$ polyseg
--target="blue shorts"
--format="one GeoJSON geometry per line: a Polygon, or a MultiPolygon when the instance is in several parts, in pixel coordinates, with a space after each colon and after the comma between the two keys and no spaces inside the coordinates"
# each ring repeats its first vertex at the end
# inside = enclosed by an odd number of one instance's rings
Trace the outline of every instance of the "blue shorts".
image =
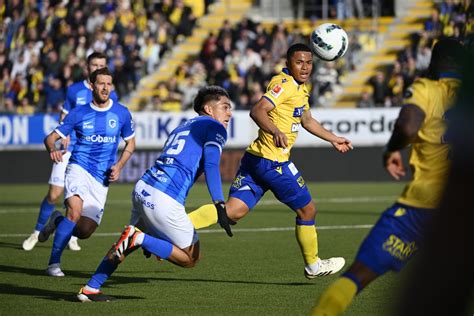
{"type": "Polygon", "coordinates": [[[229,197],[237,198],[241,200],[251,209],[255,206],[265,193],[268,190],[272,191],[277,199],[294,210],[301,208],[305,206],[313,200],[303,178],[295,166],[291,161],[281,162],[276,162],[247,153],[245,153],[241,161],[240,168],[230,188],[229,197]]]}
{"type": "Polygon", "coordinates": [[[427,225],[436,210],[432,209],[425,209],[412,207],[398,203],[397,202],[384,212],[361,245],[356,257],[356,261],[359,261],[378,274],[381,275],[390,270],[400,271],[406,264],[419,247],[427,225]]]}

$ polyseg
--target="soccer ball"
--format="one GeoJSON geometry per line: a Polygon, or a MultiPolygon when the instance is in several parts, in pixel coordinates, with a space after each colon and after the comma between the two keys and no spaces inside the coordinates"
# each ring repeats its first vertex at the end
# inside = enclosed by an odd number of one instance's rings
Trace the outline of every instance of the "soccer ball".
{"type": "Polygon", "coordinates": [[[310,43],[313,53],[318,57],[323,60],[328,61],[333,61],[343,56],[347,50],[349,42],[347,34],[341,26],[335,24],[329,23],[324,23],[319,26],[313,30],[311,34],[310,43]]]}

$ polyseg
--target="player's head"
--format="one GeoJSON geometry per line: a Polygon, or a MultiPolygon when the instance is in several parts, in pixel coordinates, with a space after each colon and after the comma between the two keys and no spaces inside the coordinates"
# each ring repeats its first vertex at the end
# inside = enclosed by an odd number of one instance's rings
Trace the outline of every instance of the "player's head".
{"type": "Polygon", "coordinates": [[[88,75],[92,74],[95,70],[106,67],[107,65],[107,57],[104,53],[98,52],[94,52],[88,56],[87,61],[87,65],[88,75]]]}
{"type": "Polygon", "coordinates": [[[310,48],[306,45],[301,43],[296,43],[289,47],[288,52],[287,50],[286,64],[290,74],[292,75],[294,79],[300,83],[306,82],[310,77],[312,70],[313,61],[312,58],[312,52],[310,48]]]}
{"type": "Polygon", "coordinates": [[[206,86],[208,87],[201,88],[198,93],[194,100],[193,105],[195,111],[200,115],[206,115],[210,116],[221,123],[227,128],[230,119],[232,115],[231,110],[230,98],[226,90],[218,86],[206,86]]]}
{"type": "Polygon", "coordinates": [[[432,55],[428,71],[430,78],[434,79],[438,79],[440,73],[445,72],[450,72],[461,73],[462,69],[462,65],[464,61],[465,55],[465,49],[463,45],[457,40],[450,38],[444,38],[437,41],[432,50],[432,55]]]}
{"type": "Polygon", "coordinates": [[[93,91],[93,98],[96,103],[102,104],[108,101],[110,94],[112,90],[112,74],[108,68],[104,67],[96,70],[90,74],[89,80],[91,83],[93,91]]]}

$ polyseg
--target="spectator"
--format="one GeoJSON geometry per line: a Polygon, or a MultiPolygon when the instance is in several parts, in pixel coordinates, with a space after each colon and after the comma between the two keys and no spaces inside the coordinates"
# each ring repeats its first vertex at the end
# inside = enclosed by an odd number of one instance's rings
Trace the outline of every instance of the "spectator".
{"type": "Polygon", "coordinates": [[[389,91],[386,80],[385,79],[385,74],[381,71],[377,71],[375,76],[372,77],[369,81],[370,84],[373,90],[373,95],[374,103],[376,107],[381,107],[390,106],[389,91]]]}
{"type": "Polygon", "coordinates": [[[61,81],[58,77],[50,76],[47,83],[45,88],[46,102],[46,112],[48,113],[55,112],[59,112],[65,99],[65,93],[61,81]]]}

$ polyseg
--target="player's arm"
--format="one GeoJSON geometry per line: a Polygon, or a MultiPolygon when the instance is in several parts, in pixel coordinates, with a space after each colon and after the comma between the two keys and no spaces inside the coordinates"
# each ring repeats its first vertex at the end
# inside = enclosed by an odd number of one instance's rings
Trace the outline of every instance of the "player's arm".
{"type": "Polygon", "coordinates": [[[135,141],[135,137],[125,139],[125,144],[126,144],[121,154],[119,159],[111,168],[109,179],[110,183],[118,180],[120,176],[120,173],[122,169],[125,164],[133,154],[135,150],[136,146],[135,141]]]}
{"type": "Polygon", "coordinates": [[[208,189],[217,211],[218,218],[218,222],[230,237],[234,236],[229,225],[236,224],[227,217],[227,216],[222,187],[221,177],[219,168],[220,164],[221,148],[216,145],[210,144],[204,147],[203,157],[205,178],[208,189]]]}
{"type": "Polygon", "coordinates": [[[310,133],[322,139],[331,143],[337,151],[344,153],[354,148],[353,147],[351,141],[343,137],[339,137],[323,127],[319,122],[312,117],[310,109],[303,112],[301,121],[302,127],[310,133]]]}
{"type": "Polygon", "coordinates": [[[49,134],[49,135],[45,137],[44,142],[45,147],[49,154],[52,161],[58,163],[62,161],[62,158],[63,152],[57,149],[55,146],[56,141],[60,139],[62,137],[61,136],[58,132],[54,131],[49,134]]]}
{"type": "Polygon", "coordinates": [[[273,139],[275,146],[285,148],[288,146],[288,140],[286,135],[278,129],[276,125],[269,119],[268,112],[273,111],[274,106],[269,100],[264,97],[262,97],[252,108],[250,112],[250,116],[260,128],[264,131],[273,135],[273,139]]]}
{"type": "Polygon", "coordinates": [[[425,114],[421,108],[414,104],[405,104],[402,108],[398,117],[395,123],[393,131],[389,141],[386,146],[383,155],[383,164],[389,174],[398,181],[401,176],[405,176],[405,171],[400,150],[406,147],[415,140],[418,132],[422,125],[425,118],[425,114]]]}
{"type": "MultiPolygon", "coordinates": [[[[70,141],[70,136],[68,135],[67,137],[62,139],[61,142],[62,145],[64,149],[64,152],[66,152],[68,148],[70,141]]],[[[59,120],[60,125],[64,120],[67,114],[63,109],[60,113],[59,120]]]]}

